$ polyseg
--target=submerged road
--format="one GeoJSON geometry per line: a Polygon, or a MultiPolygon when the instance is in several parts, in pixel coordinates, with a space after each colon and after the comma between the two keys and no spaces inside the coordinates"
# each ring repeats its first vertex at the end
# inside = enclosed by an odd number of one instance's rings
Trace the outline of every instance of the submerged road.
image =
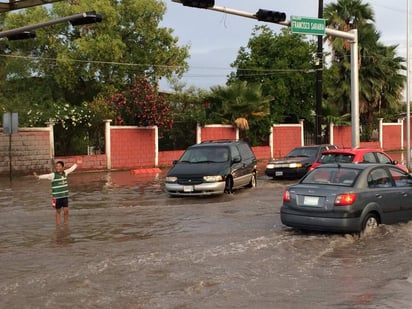
{"type": "Polygon", "coordinates": [[[279,212],[283,190],[290,182],[274,181],[260,174],[257,188],[237,190],[233,195],[193,198],[169,198],[163,189],[164,173],[144,175],[133,175],[127,172],[72,173],[69,179],[71,192],[69,224],[55,227],[54,212],[50,207],[49,182],[26,177],[15,178],[11,184],[8,179],[0,179],[0,308],[7,308],[411,308],[412,266],[410,259],[412,252],[412,223],[381,227],[371,235],[366,236],[313,233],[303,233],[285,227],[280,223],[279,212]]]}

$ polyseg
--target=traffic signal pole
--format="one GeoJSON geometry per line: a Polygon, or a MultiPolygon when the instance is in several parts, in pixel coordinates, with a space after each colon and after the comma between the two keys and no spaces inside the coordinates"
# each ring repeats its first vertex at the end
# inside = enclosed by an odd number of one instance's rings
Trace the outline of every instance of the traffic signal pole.
{"type": "Polygon", "coordinates": [[[88,23],[102,22],[102,17],[98,14],[93,11],[89,12],[80,13],[60,18],[40,23],[21,27],[13,29],[1,31],[0,34],[0,38],[11,36],[15,36],[19,34],[32,31],[36,29],[65,22],[70,22],[74,25],[78,25],[88,23]]]}
{"type": "MultiPolygon", "coordinates": [[[[359,84],[358,51],[358,34],[357,29],[353,29],[348,32],[341,31],[328,28],[325,28],[325,34],[331,36],[349,40],[351,44],[351,111],[352,133],[352,148],[358,148],[360,144],[359,94],[359,84]]],[[[290,21],[276,21],[262,20],[258,18],[256,13],[254,14],[249,12],[241,11],[224,7],[215,6],[213,0],[171,0],[174,2],[197,8],[201,8],[225,13],[267,22],[275,23],[284,26],[290,27],[290,21]],[[202,2],[202,7],[197,5],[202,2]],[[190,6],[186,4],[190,2],[190,6]]]]}

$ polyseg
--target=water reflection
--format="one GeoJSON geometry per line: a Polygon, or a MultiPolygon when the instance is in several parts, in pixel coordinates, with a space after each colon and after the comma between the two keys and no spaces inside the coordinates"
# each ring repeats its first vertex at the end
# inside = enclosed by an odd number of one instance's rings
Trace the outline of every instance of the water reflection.
{"type": "Polygon", "coordinates": [[[74,243],[74,239],[71,235],[71,232],[69,224],[64,224],[60,225],[57,225],[55,230],[53,234],[52,235],[52,243],[59,246],[66,246],[70,244],[74,243]]]}

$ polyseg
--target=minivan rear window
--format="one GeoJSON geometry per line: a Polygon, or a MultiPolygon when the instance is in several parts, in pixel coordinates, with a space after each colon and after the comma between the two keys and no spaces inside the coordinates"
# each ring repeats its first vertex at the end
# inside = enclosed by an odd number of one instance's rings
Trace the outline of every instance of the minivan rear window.
{"type": "Polygon", "coordinates": [[[322,154],[321,159],[320,157],[319,162],[324,164],[331,163],[352,163],[354,159],[354,155],[352,154],[332,153],[328,153],[326,154],[322,154]]]}

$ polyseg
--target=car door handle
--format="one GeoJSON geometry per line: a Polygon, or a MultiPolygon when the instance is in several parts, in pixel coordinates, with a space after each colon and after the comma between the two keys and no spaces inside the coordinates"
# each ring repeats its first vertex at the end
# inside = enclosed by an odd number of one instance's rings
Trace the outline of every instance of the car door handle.
{"type": "Polygon", "coordinates": [[[400,193],[403,197],[407,197],[408,196],[407,192],[400,192],[400,193]]]}
{"type": "Polygon", "coordinates": [[[382,196],[383,195],[379,194],[374,195],[378,198],[382,198],[382,196]]]}

